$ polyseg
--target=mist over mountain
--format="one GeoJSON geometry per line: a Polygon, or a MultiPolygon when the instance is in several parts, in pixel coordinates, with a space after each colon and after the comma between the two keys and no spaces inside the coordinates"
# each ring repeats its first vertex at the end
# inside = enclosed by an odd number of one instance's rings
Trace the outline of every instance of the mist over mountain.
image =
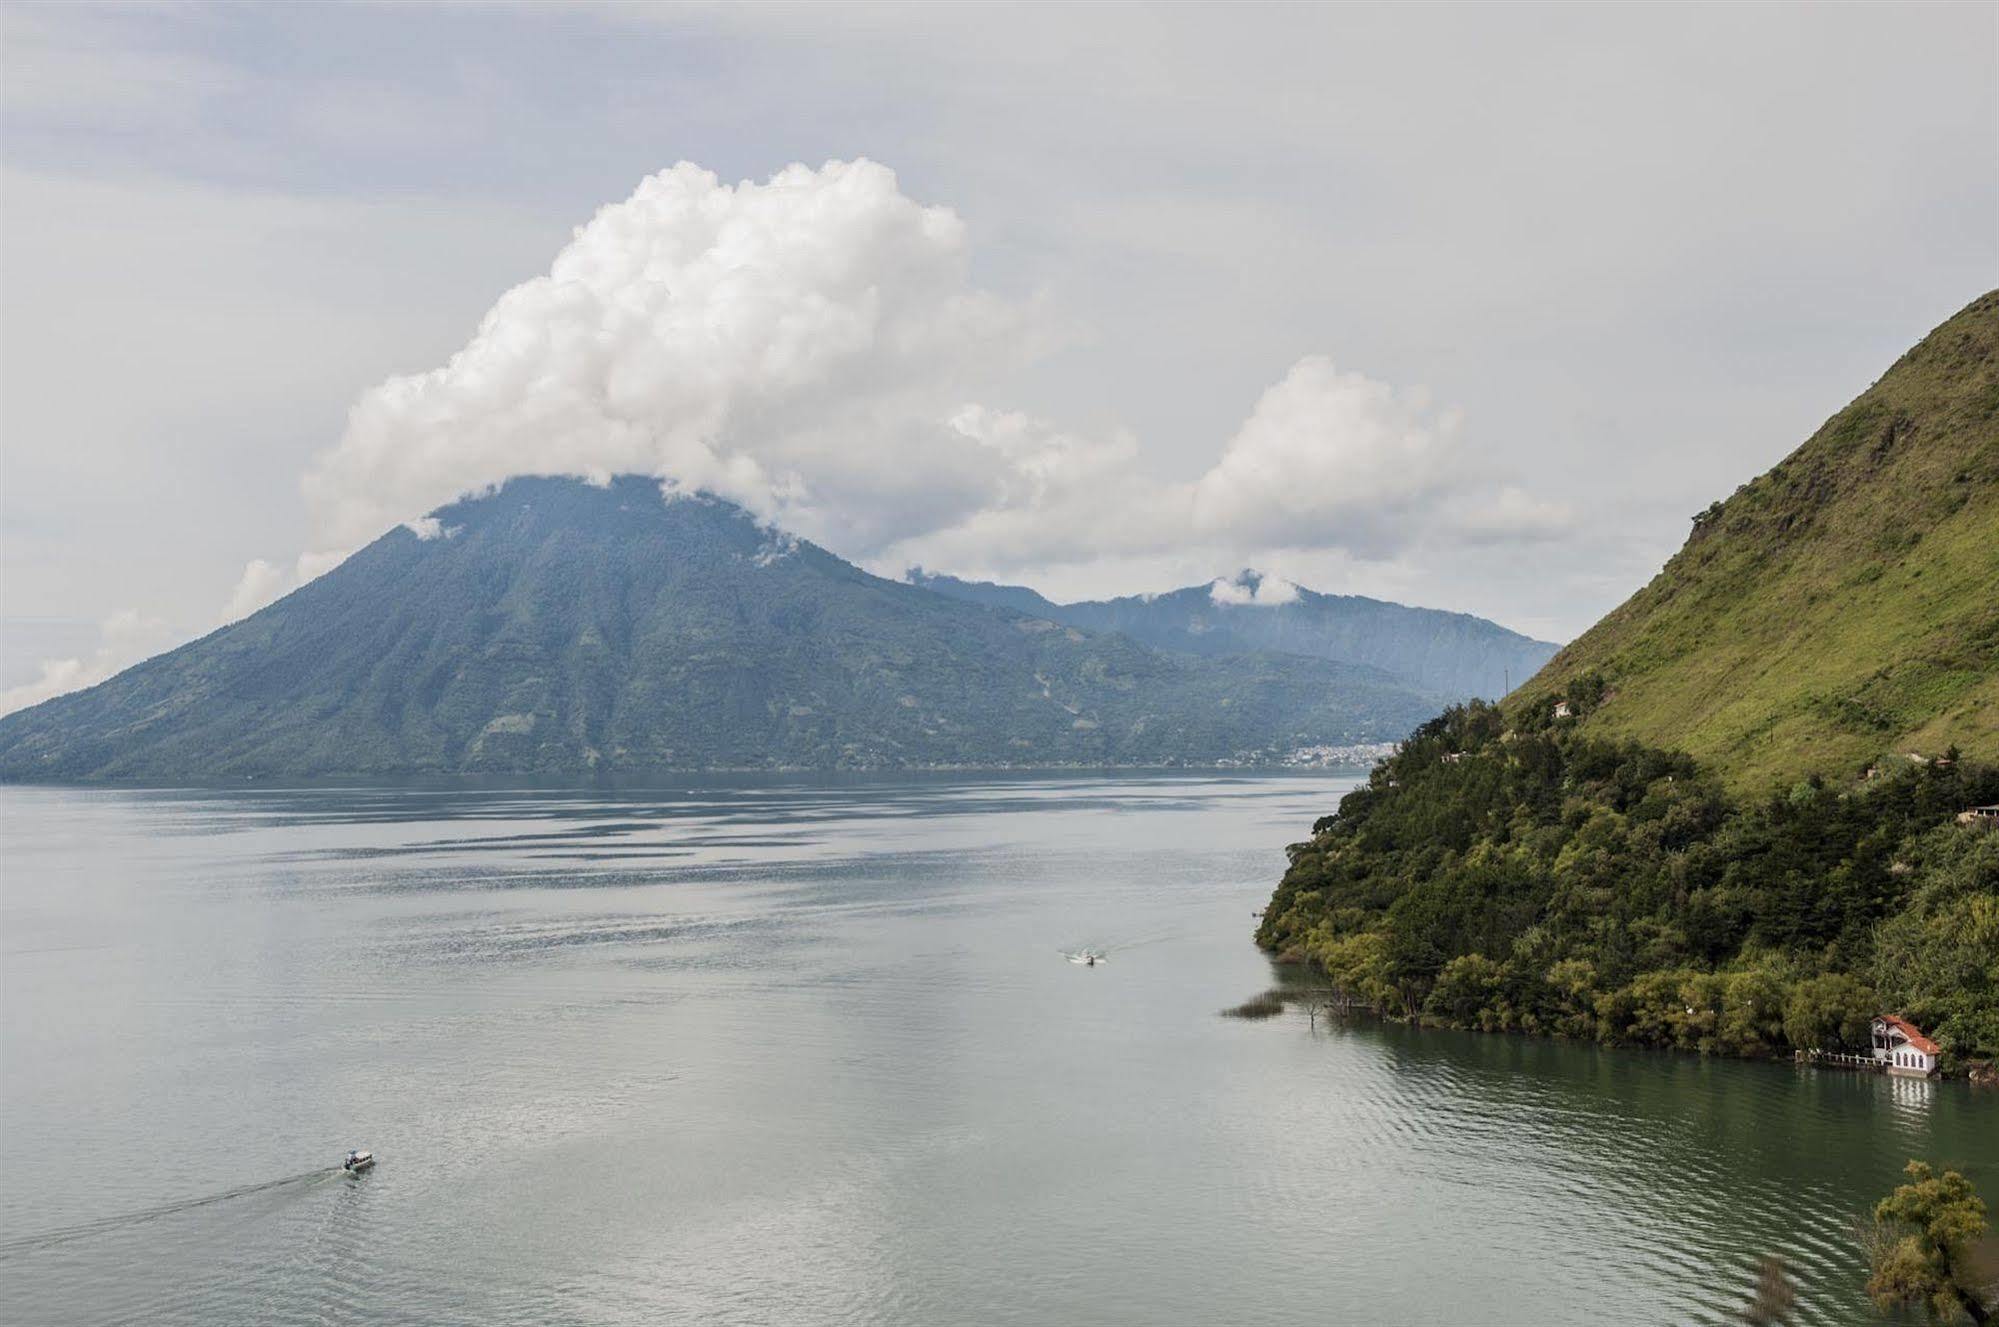
{"type": "Polygon", "coordinates": [[[1030,588],[964,580],[917,569],[910,574],[912,583],[958,598],[1008,608],[1088,630],[1119,632],[1157,648],[1212,656],[1275,651],[1379,668],[1419,688],[1452,698],[1498,697],[1533,674],[1558,650],[1556,644],[1532,639],[1474,615],[1413,607],[1359,596],[1324,594],[1246,570],[1234,577],[1157,594],[1057,605],[1030,588]]]}
{"type": "Polygon", "coordinates": [[[779,534],[721,499],[663,498],[656,480],[623,477],[601,487],[570,479],[522,478],[383,535],[335,569],[254,615],[97,685],[0,719],[0,778],[129,780],[474,772],[569,773],[709,768],[884,768],[953,765],[1195,764],[1274,757],[1297,746],[1395,740],[1438,706],[1439,695],[1375,667],[1269,652],[1206,658],[873,576],[810,543],[779,534]]]}

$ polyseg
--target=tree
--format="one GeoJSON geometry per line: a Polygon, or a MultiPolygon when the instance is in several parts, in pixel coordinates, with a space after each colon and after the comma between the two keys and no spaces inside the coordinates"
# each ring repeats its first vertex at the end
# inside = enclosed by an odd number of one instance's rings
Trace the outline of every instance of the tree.
{"type": "Polygon", "coordinates": [[[1587,1037],[1593,1034],[1595,1026],[1595,1005],[1598,995],[1596,966],[1586,959],[1572,958],[1556,962],[1545,973],[1545,982],[1551,993],[1551,1012],[1554,1018],[1554,1030],[1565,1036],[1587,1037]]]}
{"type": "Polygon", "coordinates": [[[1875,1206],[1875,1223],[1883,1235],[1872,1255],[1872,1272],[1866,1291],[1884,1309],[1907,1304],[1922,1304],[1935,1322],[1950,1322],[1963,1313],[1982,1326],[1990,1321],[1990,1311],[1963,1282],[1966,1245],[1986,1231],[1986,1207],[1964,1175],[1952,1170],[1937,1175],[1928,1164],[1912,1159],[1905,1169],[1911,1180],[1875,1206]]]}
{"type": "Polygon", "coordinates": [[[1785,989],[1775,976],[1763,971],[1753,969],[1730,974],[1724,985],[1719,1037],[1722,1048],[1732,1054],[1763,1054],[1783,1039],[1782,1025],[1785,1006],[1785,989]]]}
{"type": "Polygon", "coordinates": [[[1805,1050],[1858,1049],[1868,1045],[1871,1019],[1881,1006],[1875,992],[1851,973],[1830,973],[1797,982],[1792,988],[1783,1015],[1783,1035],[1792,1046],[1805,1050]]]}
{"type": "Polygon", "coordinates": [[[1913,852],[1916,887],[1908,905],[1877,928],[1874,970],[1884,1004],[1919,1022],[1952,1056],[1966,1058],[1999,1050],[1999,835],[1970,833],[1948,824],[1918,839],[1913,852]]]}
{"type": "Polygon", "coordinates": [[[1330,1023],[1336,1018],[1350,1012],[1353,1002],[1352,997],[1330,985],[1312,987],[1292,995],[1293,1002],[1307,1012],[1311,1028],[1316,1031],[1317,1021],[1322,1016],[1327,1018],[1330,1023]]]}
{"type": "Polygon", "coordinates": [[[1424,1007],[1425,1013],[1452,1026],[1469,1027],[1478,1025],[1482,1014],[1496,1010],[1502,1003],[1507,971],[1503,964],[1478,953],[1470,953],[1451,959],[1442,969],[1424,1007]]]}

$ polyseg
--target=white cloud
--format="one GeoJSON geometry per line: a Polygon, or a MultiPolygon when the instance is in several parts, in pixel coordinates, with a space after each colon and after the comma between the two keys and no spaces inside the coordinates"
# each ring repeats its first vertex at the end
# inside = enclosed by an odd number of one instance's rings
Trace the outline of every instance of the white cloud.
{"type": "MultiPolygon", "coordinates": [[[[1248,557],[1313,569],[1332,556],[1381,562],[1442,532],[1480,543],[1538,541],[1562,530],[1565,514],[1518,490],[1481,481],[1454,412],[1318,356],[1303,357],[1263,393],[1204,473],[1172,482],[1128,429],[1081,430],[993,404],[1006,372],[1052,344],[1051,321],[1036,300],[1009,300],[972,282],[966,226],[953,211],[911,200],[885,166],[862,161],[788,167],[765,182],[729,185],[685,162],[651,177],[575,231],[546,274],[505,292],[467,343],[435,371],[387,379],[352,405],[344,435],[312,465],[304,483],[321,548],[349,549],[399,522],[426,541],[451,535],[428,510],[521,473],[652,473],[671,490],[715,492],[845,555],[895,570],[912,562],[990,576],[1091,566],[1200,566],[1193,580],[1248,557]]],[[[245,566],[218,620],[238,622],[338,564],[344,552],[307,552],[290,563],[257,557],[245,566]]],[[[95,682],[134,659],[121,626],[93,656],[47,661],[41,679],[5,693],[14,707],[95,682]]],[[[1272,605],[1296,597],[1294,581],[1267,577],[1215,582],[1215,602],[1272,605]]]]}
{"type": "MultiPolygon", "coordinates": [[[[438,370],[385,381],[354,405],[344,437],[313,468],[306,485],[326,539],[353,544],[400,520],[427,538],[439,533],[421,512],[519,473],[655,474],[676,488],[717,492],[784,527],[875,565],[1013,568],[1199,546],[1229,557],[1271,548],[1340,548],[1381,557],[1417,537],[1412,510],[1474,486],[1455,411],[1432,411],[1425,397],[1307,355],[1265,392],[1205,475],[1179,484],[1158,479],[1129,431],[1091,436],[1024,413],[964,400],[994,386],[995,366],[1022,361],[1047,343],[1037,310],[975,287],[968,276],[966,227],[953,212],[909,199],[886,167],[864,160],[785,168],[765,183],[728,184],[686,162],[659,173],[575,232],[548,272],[503,294],[469,343],[438,370]]],[[[1480,518],[1488,537],[1500,538],[1527,513],[1517,501],[1480,518]]]]}
{"type": "Polygon", "coordinates": [[[1449,528],[1465,543],[1482,544],[1549,542],[1566,538],[1575,532],[1574,514],[1566,504],[1538,500],[1519,487],[1505,485],[1489,497],[1478,497],[1455,505],[1445,514],[1449,528]]]}
{"type": "MultiPolygon", "coordinates": [[[[219,617],[218,625],[227,625],[247,617],[338,566],[350,554],[343,551],[321,551],[301,554],[290,568],[257,557],[247,564],[219,617]]],[[[418,531],[420,538],[428,537],[418,531]]]]}
{"type": "Polygon", "coordinates": [[[112,615],[99,626],[99,645],[90,656],[43,660],[37,680],[0,691],[0,714],[11,713],[67,693],[94,686],[163,648],[172,637],[165,622],[128,609],[112,615]]]}
{"type": "Polygon", "coordinates": [[[1299,585],[1281,578],[1247,570],[1232,578],[1218,578],[1209,586],[1211,602],[1218,606],[1247,606],[1272,607],[1297,602],[1300,592],[1299,585]]]}
{"type": "Polygon", "coordinates": [[[1210,586],[1210,601],[1219,606],[1229,606],[1246,605],[1254,602],[1254,586],[1223,578],[1217,578],[1210,586]]]}
{"type": "MultiPolygon", "coordinates": [[[[1523,492],[1479,485],[1454,412],[1314,355],[1299,359],[1263,393],[1205,471],[1175,483],[1128,429],[1085,430],[986,403],[1005,390],[1001,370],[1047,348],[1050,321],[1033,301],[1009,301],[971,282],[966,227],[952,211],[912,201],[885,167],[864,161],[785,169],[765,183],[727,185],[692,165],[661,172],[577,230],[544,275],[511,289],[493,305],[468,343],[435,371],[389,379],[353,404],[344,436],[311,467],[306,484],[322,547],[350,548],[401,521],[421,539],[450,535],[426,510],[519,473],[653,473],[678,489],[710,489],[848,556],[897,571],[911,562],[994,576],[1092,566],[1186,566],[1195,582],[1246,559],[1316,570],[1313,551],[1378,561],[1458,518],[1478,540],[1537,539],[1551,518],[1523,492]]],[[[343,553],[307,553],[293,562],[258,557],[245,565],[218,620],[239,621],[329,569],[343,553]]],[[[92,660],[71,660],[50,685],[95,678],[92,660]]],[[[1243,602],[1269,604],[1290,582],[1275,577],[1243,602]]]]}
{"type": "Polygon", "coordinates": [[[287,591],[292,581],[292,573],[267,560],[259,558],[249,561],[221,613],[219,621],[225,625],[248,616],[274,601],[287,591]]]}
{"type": "Polygon", "coordinates": [[[818,536],[864,545],[977,508],[1005,489],[1008,452],[949,426],[964,380],[1029,355],[1037,344],[1034,310],[974,287],[967,274],[965,226],[953,212],[905,197],[889,169],[867,160],[785,168],[765,183],[728,184],[686,162],[647,178],[626,201],[603,208],[556,257],[548,274],[510,289],[488,312],[471,341],[438,370],[387,380],[354,405],[344,435],[307,476],[307,492],[329,541],[353,544],[471,490],[521,473],[652,474],[724,496],[818,536]]]}
{"type": "Polygon", "coordinates": [[[1400,391],[1377,379],[1337,368],[1323,356],[1306,356],[1263,393],[1210,467],[1193,481],[1167,484],[1149,476],[1136,440],[1126,434],[1098,443],[1062,431],[1050,422],[968,406],[953,419],[957,429],[1003,451],[1015,478],[989,503],[949,524],[905,537],[876,560],[883,566],[918,564],[989,576],[1098,560],[1176,553],[1218,560],[1266,554],[1334,551],[1373,562],[1393,558],[1413,548],[1466,541],[1498,543],[1545,539],[1565,528],[1566,513],[1513,487],[1495,485],[1486,463],[1463,442],[1460,412],[1432,407],[1424,391],[1400,391]]]}
{"type": "Polygon", "coordinates": [[[949,419],[953,432],[982,446],[1005,462],[987,508],[1030,507],[1118,476],[1139,456],[1137,440],[1126,431],[1100,441],[1055,429],[1052,425],[1019,412],[999,412],[980,405],[966,405],[949,419]]]}
{"type": "Polygon", "coordinates": [[[448,539],[458,534],[462,527],[445,527],[435,515],[428,515],[404,522],[404,527],[410,530],[418,539],[426,542],[439,539],[448,539]]]}
{"type": "Polygon", "coordinates": [[[302,585],[312,581],[341,564],[351,555],[352,550],[320,550],[301,554],[296,561],[295,570],[298,584],[302,585]]]}
{"type": "Polygon", "coordinates": [[[1324,356],[1307,356],[1262,394],[1251,414],[1229,442],[1218,462],[1193,486],[1191,524],[1197,533],[1237,540],[1252,530],[1267,545],[1385,550],[1409,542],[1408,512],[1467,482],[1467,460],[1457,441],[1461,417],[1454,411],[1432,412],[1424,392],[1403,392],[1361,374],[1339,370],[1324,356]]]}

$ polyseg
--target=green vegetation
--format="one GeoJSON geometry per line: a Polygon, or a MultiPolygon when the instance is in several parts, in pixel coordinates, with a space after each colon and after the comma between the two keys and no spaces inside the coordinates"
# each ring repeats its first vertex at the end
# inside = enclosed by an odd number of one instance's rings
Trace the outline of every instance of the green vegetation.
{"type": "MultiPolygon", "coordinates": [[[[1300,587],[1285,603],[1217,604],[1207,583],[1159,594],[1057,605],[1030,589],[912,572],[914,583],[958,599],[1011,609],[1090,631],[1119,632],[1154,648],[1211,656],[1273,651],[1377,667],[1443,699],[1491,698],[1502,695],[1509,679],[1525,679],[1548,661],[1557,648],[1471,615],[1412,607],[1359,596],[1324,594],[1300,587]]],[[[1262,585],[1257,573],[1242,572],[1235,583],[1246,589],[1262,585]]]]}
{"type": "Polygon", "coordinates": [[[1976,759],[1999,760],[1999,370],[1999,292],[1982,296],[1904,355],[1884,376],[1780,464],[1698,515],[1688,542],[1651,583],[1568,647],[1509,699],[1515,712],[1550,704],[1580,678],[1601,677],[1605,689],[1579,722],[1585,734],[1609,740],[1628,738],[1690,752],[1734,788],[1761,792],[1815,772],[1834,781],[1910,751],[1933,755],[1954,742],[1976,759]]]}
{"type": "Polygon", "coordinates": [[[1911,1160],[1905,1170],[1911,1179],[1876,1205],[1867,1293],[1885,1310],[1907,1305],[1922,1305],[1934,1322],[1952,1322],[1966,1316],[1979,1325],[1990,1321],[1991,1312],[1968,1280],[1968,1248],[1987,1231],[1986,1207],[1964,1175],[1952,1170],[1937,1174],[1925,1162],[1911,1160]]]}
{"type": "MultiPolygon", "coordinates": [[[[1452,1026],[1746,1055],[1865,1048],[1871,1016],[1888,1009],[1913,1019],[1944,1046],[1946,1068],[1999,1053],[1999,833],[1956,824],[1961,808],[1999,800],[1999,767],[1951,758],[1840,784],[1809,776],[1785,791],[1752,797],[1733,791],[1686,754],[1592,735],[1535,707],[1516,725],[1497,707],[1474,702],[1427,722],[1299,845],[1257,933],[1265,948],[1317,965],[1336,988],[1388,1015],[1452,1026]]],[[[1574,690],[1579,704],[1597,685],[1582,679],[1574,690]]]]}
{"type": "Polygon", "coordinates": [[[1297,746],[1392,740],[1439,706],[1439,697],[1374,668],[1269,652],[1206,660],[878,579],[814,546],[776,534],[727,502],[662,499],[656,482],[632,477],[603,485],[530,478],[436,512],[440,537],[425,539],[399,527],[277,605],[91,688],[0,719],[0,778],[188,780],[192,778],[482,772],[576,773],[706,768],[1165,765],[1268,756],[1297,746]]]}
{"type": "Polygon", "coordinates": [[[1278,991],[1269,991],[1241,1003],[1223,1010],[1221,1016],[1249,1020],[1259,1020],[1274,1017],[1283,1013],[1287,1007],[1286,1001],[1278,991]]]}

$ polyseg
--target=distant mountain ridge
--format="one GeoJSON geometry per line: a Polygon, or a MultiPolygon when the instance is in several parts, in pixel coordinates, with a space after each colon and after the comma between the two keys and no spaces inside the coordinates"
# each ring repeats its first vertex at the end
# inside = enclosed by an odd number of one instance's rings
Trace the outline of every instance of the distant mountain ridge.
{"type": "Polygon", "coordinates": [[[1425,690],[1454,699],[1498,697],[1537,671],[1559,649],[1472,615],[1414,607],[1358,596],[1326,594],[1269,580],[1250,570],[1235,578],[1156,594],[1057,605],[1030,588],[964,580],[916,570],[911,571],[911,583],[962,599],[1012,609],[1087,630],[1119,632],[1153,647],[1210,656],[1275,651],[1379,668],[1425,690]]]}
{"type": "Polygon", "coordinates": [[[433,512],[429,539],[400,526],[273,606],[91,688],[0,718],[0,779],[181,781],[197,778],[483,772],[549,773],[715,768],[884,768],[956,765],[1198,764],[1271,758],[1295,747],[1397,739],[1438,706],[1440,697],[1376,668],[1267,652],[1210,660],[874,577],[812,544],[775,533],[735,506],[715,499],[663,499],[656,481],[626,476],[599,488],[574,479],[526,478],[433,512]]]}
{"type": "Polygon", "coordinates": [[[1560,653],[1507,702],[1516,716],[1566,700],[1584,732],[1629,737],[1691,753],[1739,785],[1792,782],[1812,774],[1853,778],[1871,761],[1942,754],[1950,745],[1989,761],[1999,760],[1999,291],[1978,298],[1923,339],[1779,464],[1698,515],[1686,544],[1652,581],[1560,653]]]}

